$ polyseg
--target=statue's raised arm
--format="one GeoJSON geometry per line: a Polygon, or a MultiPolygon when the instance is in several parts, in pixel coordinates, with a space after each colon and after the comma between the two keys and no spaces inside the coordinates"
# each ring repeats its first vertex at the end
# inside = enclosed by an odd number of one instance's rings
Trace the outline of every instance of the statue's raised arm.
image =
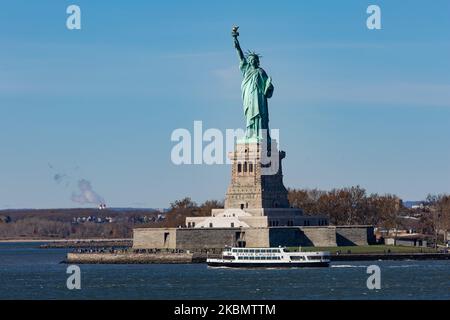
{"type": "Polygon", "coordinates": [[[246,59],[245,58],[244,54],[240,46],[240,44],[238,40],[239,33],[238,31],[239,27],[238,26],[234,26],[232,29],[232,36],[234,40],[234,45],[237,51],[238,56],[241,62],[242,62],[246,59]]]}

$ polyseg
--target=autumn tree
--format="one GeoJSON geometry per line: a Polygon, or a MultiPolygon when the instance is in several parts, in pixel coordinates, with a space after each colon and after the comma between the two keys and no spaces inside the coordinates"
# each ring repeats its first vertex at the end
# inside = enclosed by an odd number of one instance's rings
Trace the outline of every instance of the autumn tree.
{"type": "Polygon", "coordinates": [[[448,231],[450,228],[450,195],[443,194],[435,195],[429,194],[426,200],[429,207],[429,218],[432,226],[434,237],[435,247],[437,247],[439,240],[439,233],[442,232],[443,236],[444,243],[447,243],[448,239],[447,240],[448,231]]]}
{"type": "Polygon", "coordinates": [[[311,190],[305,190],[289,189],[289,199],[291,206],[303,209],[306,215],[327,215],[331,225],[352,225],[359,224],[382,225],[391,228],[397,228],[400,223],[398,215],[402,206],[400,199],[393,195],[384,195],[372,194],[368,196],[365,189],[355,185],[354,187],[334,189],[330,191],[324,191],[315,189],[311,190]]]}

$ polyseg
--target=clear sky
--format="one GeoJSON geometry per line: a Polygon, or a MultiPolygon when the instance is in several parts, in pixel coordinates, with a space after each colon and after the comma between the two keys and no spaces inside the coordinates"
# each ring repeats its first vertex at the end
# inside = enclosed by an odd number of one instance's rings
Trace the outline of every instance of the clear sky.
{"type": "Polygon", "coordinates": [[[368,192],[394,193],[406,200],[421,200],[429,193],[450,193],[450,0],[374,1],[353,0],[343,1],[205,1],[137,1],[49,0],[29,1],[1,1],[0,21],[0,208],[39,208],[85,206],[72,201],[79,179],[86,179],[109,206],[165,207],[174,200],[188,195],[199,202],[209,199],[223,199],[230,176],[229,165],[173,165],[170,159],[172,131],[178,128],[192,129],[194,120],[202,120],[204,128],[243,128],[244,122],[240,93],[240,75],[230,33],[231,25],[239,24],[241,47],[262,53],[261,65],[273,79],[276,91],[269,103],[271,127],[281,129],[281,147],[288,153],[284,164],[285,186],[328,189],[354,185],[365,187],[368,192]],[[382,30],[371,31],[366,28],[366,7],[371,4],[380,5],[382,12],[382,30]],[[82,30],[66,29],[66,7],[71,4],[80,5],[82,14],[82,30]]]}

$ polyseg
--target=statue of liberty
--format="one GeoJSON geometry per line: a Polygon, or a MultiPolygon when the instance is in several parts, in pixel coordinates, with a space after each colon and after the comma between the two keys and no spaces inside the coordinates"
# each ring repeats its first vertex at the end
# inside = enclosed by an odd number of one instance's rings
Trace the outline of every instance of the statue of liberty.
{"type": "Polygon", "coordinates": [[[238,41],[239,34],[237,25],[232,30],[232,36],[234,39],[234,43],[240,62],[240,69],[243,76],[243,80],[241,85],[243,104],[246,121],[246,130],[245,141],[250,142],[260,142],[264,137],[265,132],[267,132],[267,142],[270,144],[268,107],[268,99],[271,98],[274,90],[272,80],[260,66],[260,55],[254,52],[248,51],[245,56],[238,41]]]}

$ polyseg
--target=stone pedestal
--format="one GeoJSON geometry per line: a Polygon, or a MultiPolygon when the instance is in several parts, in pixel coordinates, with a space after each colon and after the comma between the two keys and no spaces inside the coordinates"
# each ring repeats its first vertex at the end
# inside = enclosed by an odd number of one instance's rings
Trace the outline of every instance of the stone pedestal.
{"type": "Polygon", "coordinates": [[[240,143],[236,144],[235,151],[230,153],[229,157],[232,162],[232,167],[231,182],[228,188],[225,201],[225,209],[237,208],[242,209],[281,208],[289,208],[288,195],[287,190],[283,184],[282,161],[285,156],[285,151],[279,151],[275,140],[272,140],[270,153],[267,152],[267,148],[265,144],[255,142],[249,143],[240,143]]]}
{"type": "Polygon", "coordinates": [[[285,157],[285,152],[278,150],[277,141],[272,139],[269,152],[266,144],[255,141],[237,143],[234,151],[229,154],[232,165],[231,182],[227,190],[224,209],[213,209],[210,217],[186,217],[186,224],[187,228],[258,228],[292,226],[323,226],[328,224],[327,219],[323,217],[311,217],[303,215],[303,210],[296,208],[290,208],[288,197],[288,192],[283,183],[282,161],[285,157]]]}

